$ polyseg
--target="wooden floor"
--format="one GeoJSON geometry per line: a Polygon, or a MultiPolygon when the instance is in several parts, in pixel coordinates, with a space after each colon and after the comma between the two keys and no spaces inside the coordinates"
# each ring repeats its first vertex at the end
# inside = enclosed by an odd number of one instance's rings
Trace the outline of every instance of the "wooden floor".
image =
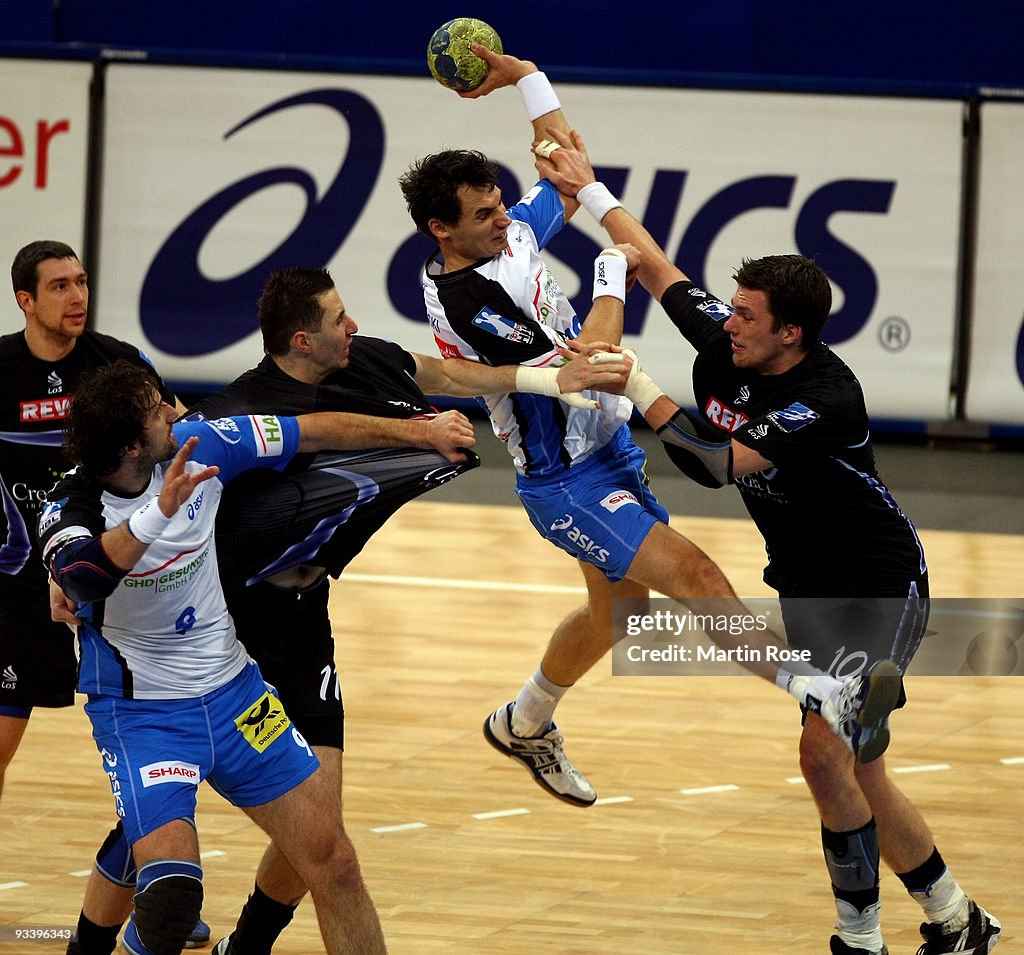
{"type": "MultiPolygon", "coordinates": [[[[541,953],[565,955],[824,955],[834,914],[813,807],[799,773],[795,749],[800,714],[791,699],[761,681],[745,677],[621,677],[604,660],[565,698],[558,716],[570,756],[597,787],[602,801],[588,810],[565,806],[543,793],[521,768],[492,751],[480,734],[481,721],[534,671],[553,625],[582,599],[581,579],[573,561],[539,539],[519,508],[418,502],[403,509],[332,589],[332,611],[347,709],[345,816],[394,955],[541,953]]],[[[1007,953],[1024,937],[1024,838],[1024,678],[923,677],[907,681],[912,704],[896,716],[889,765],[931,824],[939,846],[964,888],[1003,920],[1007,953]]],[[[79,708],[37,712],[9,774],[0,812],[0,924],[71,926],[77,916],[91,855],[112,821],[111,801],[83,712],[79,708]]],[[[264,844],[248,819],[203,787],[199,817],[208,895],[203,913],[218,938],[232,928],[264,844]]],[[[1024,537],[922,532],[931,565],[933,593],[942,596],[1013,597],[1020,593],[1024,537]]],[[[672,521],[720,562],[741,596],[763,596],[761,540],[746,521],[679,518],[672,521]]],[[[919,910],[888,871],[882,881],[886,938],[892,955],[917,951],[919,910]]],[[[324,951],[308,903],[274,950],[282,955],[324,951]]],[[[64,952],[63,944],[0,945],[0,952],[64,952]]]]}

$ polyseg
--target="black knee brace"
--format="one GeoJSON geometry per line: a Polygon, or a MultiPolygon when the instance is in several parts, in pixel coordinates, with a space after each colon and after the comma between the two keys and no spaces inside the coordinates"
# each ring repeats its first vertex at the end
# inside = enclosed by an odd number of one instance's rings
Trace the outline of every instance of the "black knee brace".
{"type": "Polygon", "coordinates": [[[135,910],[123,940],[126,950],[141,955],[179,955],[199,918],[203,902],[202,871],[199,864],[183,860],[159,860],[142,865],[138,875],[138,892],[134,895],[135,910]]]}

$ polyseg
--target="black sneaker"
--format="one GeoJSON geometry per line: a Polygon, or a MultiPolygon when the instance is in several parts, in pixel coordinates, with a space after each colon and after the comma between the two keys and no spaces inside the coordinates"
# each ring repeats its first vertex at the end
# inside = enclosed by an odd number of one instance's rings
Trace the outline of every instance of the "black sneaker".
{"type": "Polygon", "coordinates": [[[925,941],[918,951],[917,955],[944,955],[944,953],[965,953],[965,955],[987,955],[998,943],[1001,931],[1001,923],[970,899],[968,906],[968,922],[963,928],[951,929],[948,922],[940,924],[932,923],[921,923],[920,932],[925,941]]]}
{"type": "Polygon", "coordinates": [[[883,944],[881,951],[872,951],[860,948],[854,948],[848,945],[838,935],[833,935],[830,940],[830,951],[831,955],[889,955],[889,949],[883,944]]]}

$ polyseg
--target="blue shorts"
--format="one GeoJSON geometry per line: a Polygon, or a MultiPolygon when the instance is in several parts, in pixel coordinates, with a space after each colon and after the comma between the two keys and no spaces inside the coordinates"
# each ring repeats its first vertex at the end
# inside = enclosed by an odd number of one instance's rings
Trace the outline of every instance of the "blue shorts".
{"type": "Polygon", "coordinates": [[[204,779],[232,804],[242,807],[267,803],[295,787],[319,767],[318,759],[292,724],[254,663],[249,665],[228,684],[200,698],[151,701],[92,696],[85,707],[114,797],[115,806],[130,844],[177,818],[194,819],[198,784],[204,779]]]}
{"type": "Polygon", "coordinates": [[[0,705],[0,716],[5,716],[13,718],[18,718],[28,720],[34,707],[30,706],[0,705]]]}
{"type": "Polygon", "coordinates": [[[645,472],[646,455],[633,441],[627,428],[623,427],[605,447],[567,472],[548,478],[518,477],[516,491],[533,525],[544,538],[576,558],[594,564],[612,583],[623,579],[643,541],[657,522],[668,523],[668,515],[649,488],[645,472]]]}

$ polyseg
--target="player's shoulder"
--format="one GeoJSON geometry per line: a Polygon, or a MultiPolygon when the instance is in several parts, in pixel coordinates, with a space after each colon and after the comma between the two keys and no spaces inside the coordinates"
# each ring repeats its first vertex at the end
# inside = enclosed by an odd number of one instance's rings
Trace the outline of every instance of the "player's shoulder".
{"type": "Polygon", "coordinates": [[[94,356],[107,361],[116,360],[122,358],[137,361],[142,357],[140,350],[135,346],[111,335],[89,329],[81,335],[76,344],[73,353],[82,358],[94,356]]]}
{"type": "Polygon", "coordinates": [[[22,355],[27,348],[24,341],[24,333],[19,331],[0,336],[0,360],[7,360],[22,355]]]}

